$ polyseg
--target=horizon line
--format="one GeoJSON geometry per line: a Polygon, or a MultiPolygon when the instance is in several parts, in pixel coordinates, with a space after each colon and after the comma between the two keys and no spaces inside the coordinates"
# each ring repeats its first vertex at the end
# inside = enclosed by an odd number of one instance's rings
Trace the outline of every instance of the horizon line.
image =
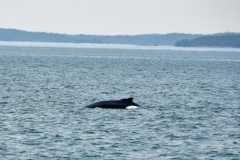
{"type": "Polygon", "coordinates": [[[199,35],[212,35],[216,34],[231,33],[240,33],[240,32],[227,31],[217,32],[211,32],[207,33],[199,32],[160,32],[151,32],[139,33],[129,34],[131,33],[121,34],[118,33],[114,34],[106,34],[88,33],[70,33],[62,32],[44,31],[34,30],[21,28],[9,27],[0,27],[0,29],[12,30],[28,32],[37,33],[57,34],[68,35],[76,36],[79,35],[99,36],[132,36],[149,35],[161,35],[178,34],[182,34],[199,35]]]}

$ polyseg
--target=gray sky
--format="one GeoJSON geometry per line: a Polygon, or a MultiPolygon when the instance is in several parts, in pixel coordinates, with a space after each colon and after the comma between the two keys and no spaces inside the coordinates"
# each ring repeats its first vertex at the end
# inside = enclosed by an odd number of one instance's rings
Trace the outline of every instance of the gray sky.
{"type": "Polygon", "coordinates": [[[0,27],[9,28],[15,28],[24,29],[32,31],[42,31],[68,33],[103,34],[131,34],[154,33],[184,32],[187,33],[198,33],[233,32],[240,32],[240,0],[0,0],[0,27]]]}

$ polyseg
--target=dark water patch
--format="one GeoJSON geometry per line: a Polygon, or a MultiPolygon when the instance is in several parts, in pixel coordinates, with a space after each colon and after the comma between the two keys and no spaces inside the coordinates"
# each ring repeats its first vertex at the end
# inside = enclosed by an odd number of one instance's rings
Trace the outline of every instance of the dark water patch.
{"type": "Polygon", "coordinates": [[[0,105],[7,105],[9,103],[7,102],[3,101],[5,102],[0,102],[0,105]]]}

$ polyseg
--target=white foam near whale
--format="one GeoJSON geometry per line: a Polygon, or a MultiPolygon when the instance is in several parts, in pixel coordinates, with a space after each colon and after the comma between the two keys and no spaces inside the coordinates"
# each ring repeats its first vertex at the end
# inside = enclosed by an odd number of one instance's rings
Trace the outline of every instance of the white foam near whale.
{"type": "Polygon", "coordinates": [[[127,106],[126,109],[137,109],[139,107],[132,105],[131,106],[127,106]]]}

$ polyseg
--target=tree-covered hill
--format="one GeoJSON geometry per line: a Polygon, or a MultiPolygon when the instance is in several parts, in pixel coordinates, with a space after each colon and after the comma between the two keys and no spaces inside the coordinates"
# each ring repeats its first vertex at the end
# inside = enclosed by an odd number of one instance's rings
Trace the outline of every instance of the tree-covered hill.
{"type": "Polygon", "coordinates": [[[230,47],[239,48],[240,46],[240,33],[218,33],[220,34],[207,35],[198,37],[193,39],[189,39],[181,40],[175,43],[176,46],[189,47],[189,46],[192,47],[230,47]]]}

